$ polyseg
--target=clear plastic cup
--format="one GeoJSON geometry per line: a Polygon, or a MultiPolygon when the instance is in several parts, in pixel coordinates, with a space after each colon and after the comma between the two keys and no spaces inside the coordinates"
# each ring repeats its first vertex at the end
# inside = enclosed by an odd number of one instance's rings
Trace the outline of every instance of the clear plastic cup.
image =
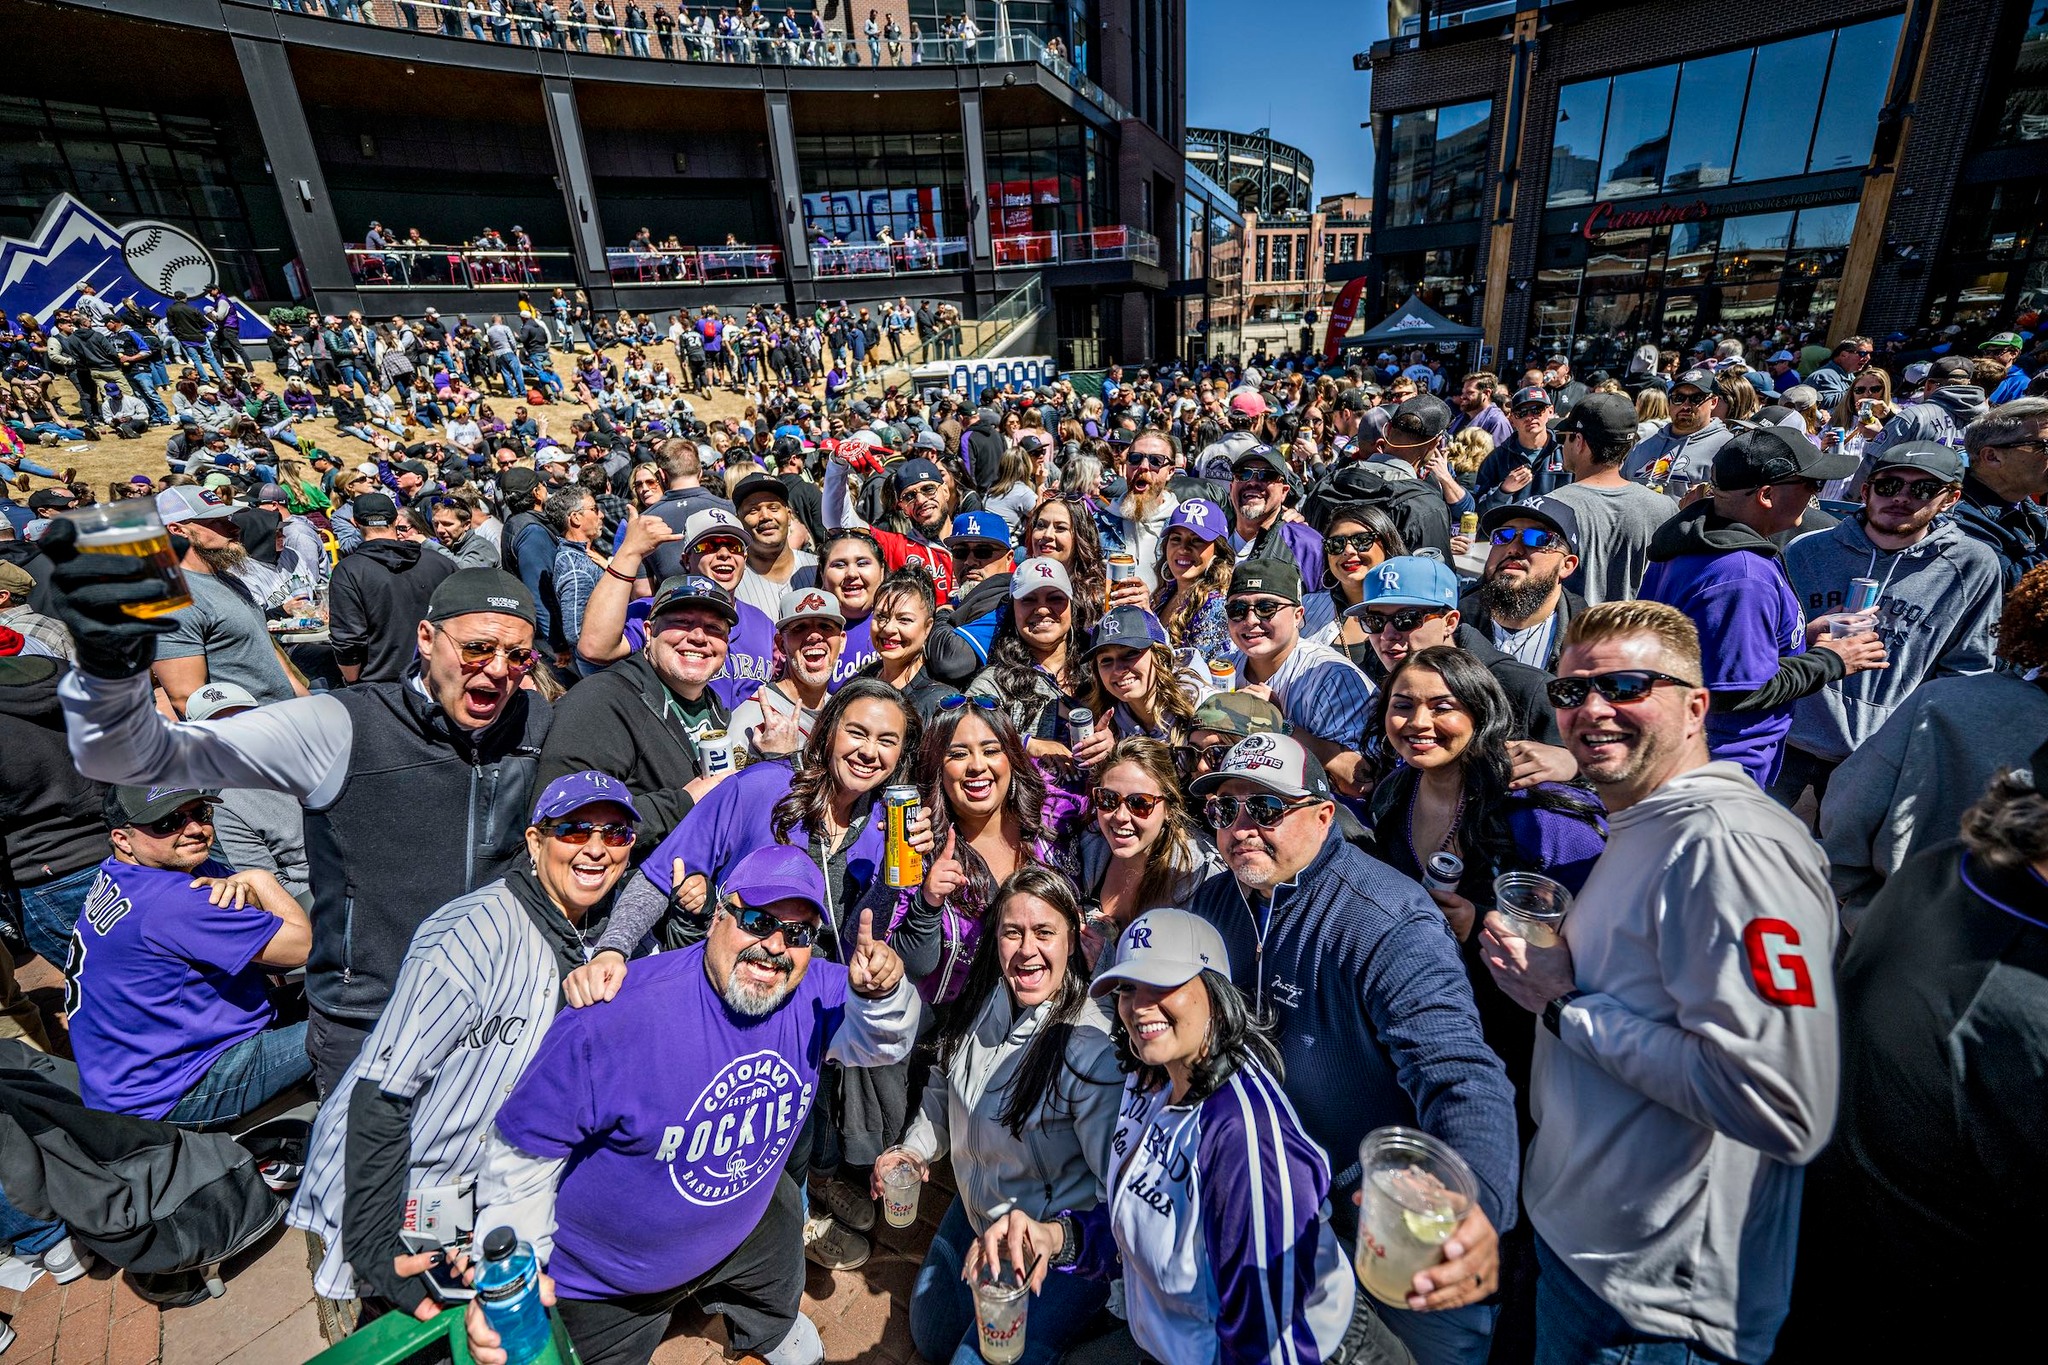
{"type": "Polygon", "coordinates": [[[1014,1270],[1007,1267],[991,1280],[986,1269],[975,1290],[975,1310],[981,1357],[991,1365],[1008,1365],[1021,1357],[1026,1343],[1026,1322],[1030,1295],[1027,1281],[1016,1278],[1014,1270]]]}
{"type": "Polygon", "coordinates": [[[1841,639],[1872,633],[1876,630],[1877,618],[1875,613],[1835,615],[1828,620],[1830,638],[1841,639]]]}
{"type": "Polygon", "coordinates": [[[1541,874],[1525,872],[1509,872],[1495,877],[1494,888],[1497,908],[1517,934],[1537,948],[1556,945],[1562,923],[1572,904],[1571,892],[1561,884],[1541,874]]]}
{"type": "Polygon", "coordinates": [[[61,517],[75,525],[80,553],[131,556],[147,561],[151,571],[164,585],[166,595],[154,601],[122,606],[123,614],[143,620],[181,610],[193,604],[180,563],[153,499],[137,498],[101,503],[60,513],[61,517]]]}
{"type": "Polygon", "coordinates": [[[1360,1146],[1363,1198],[1354,1267],[1361,1283],[1373,1297],[1391,1306],[1405,1308],[1415,1275],[1443,1262],[1443,1248],[1478,1198],[1478,1184],[1470,1168],[1452,1148],[1427,1133],[1404,1127],[1385,1127],[1369,1133],[1360,1146]]]}
{"type": "Polygon", "coordinates": [[[876,1164],[884,1166],[880,1179],[884,1220],[890,1226],[898,1229],[911,1227],[916,1221],[923,1182],[923,1163],[905,1148],[899,1146],[887,1150],[876,1164]]]}

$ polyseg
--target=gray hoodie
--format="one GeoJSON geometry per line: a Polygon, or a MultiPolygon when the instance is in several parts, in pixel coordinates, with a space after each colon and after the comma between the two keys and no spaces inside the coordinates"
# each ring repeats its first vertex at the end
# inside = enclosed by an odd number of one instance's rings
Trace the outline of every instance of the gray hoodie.
{"type": "Polygon", "coordinates": [[[1928,440],[1961,449],[1963,428],[1989,411],[1984,389],[1972,383],[1941,386],[1924,398],[1902,407],[1863,447],[1866,472],[1874,467],[1869,460],[1892,445],[1908,441],[1928,440]]]}
{"type": "Polygon", "coordinates": [[[1714,455],[1735,433],[1723,423],[1715,418],[1695,432],[1685,435],[1675,434],[1668,423],[1653,435],[1637,444],[1624,459],[1622,469],[1623,476],[1639,483],[1650,483],[1652,469],[1658,460],[1668,455],[1672,459],[1667,479],[1696,483],[1710,479],[1714,455]]]}
{"type": "Polygon", "coordinates": [[[1785,566],[1807,620],[1843,609],[1851,578],[1875,578],[1880,584],[1878,628],[1888,654],[1888,667],[1847,676],[1796,702],[1788,743],[1817,757],[1839,762],[1869,739],[1916,688],[1932,677],[1989,672],[1995,665],[1993,631],[2001,609],[2003,588],[1998,559],[1987,546],[1967,536],[1950,516],[1940,516],[1921,541],[1896,553],[1878,549],[1866,538],[1861,514],[1794,540],[1784,552],[1785,566]]]}

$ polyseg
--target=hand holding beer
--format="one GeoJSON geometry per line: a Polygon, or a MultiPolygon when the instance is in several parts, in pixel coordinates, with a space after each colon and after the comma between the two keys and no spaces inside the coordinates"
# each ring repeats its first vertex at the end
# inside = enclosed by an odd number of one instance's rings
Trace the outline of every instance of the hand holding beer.
{"type": "Polygon", "coordinates": [[[931,860],[920,894],[928,907],[942,907],[967,881],[966,869],[956,854],[957,830],[949,830],[943,850],[937,858],[931,860]]]}
{"type": "Polygon", "coordinates": [[[192,605],[176,553],[153,504],[145,499],[130,499],[64,513],[55,518],[39,544],[56,567],[51,578],[54,612],[73,633],[80,671],[95,677],[118,680],[146,673],[155,659],[156,637],[176,628],[169,614],[192,605]]]}

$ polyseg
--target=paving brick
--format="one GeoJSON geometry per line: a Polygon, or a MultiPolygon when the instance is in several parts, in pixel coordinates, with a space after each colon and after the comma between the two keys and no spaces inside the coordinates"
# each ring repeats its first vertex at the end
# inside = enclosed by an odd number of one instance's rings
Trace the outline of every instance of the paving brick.
{"type": "Polygon", "coordinates": [[[311,1304],[314,1298],[306,1262],[306,1242],[297,1230],[286,1229],[268,1239],[255,1255],[239,1257],[225,1268],[226,1295],[163,1315],[163,1357],[168,1365],[217,1365],[311,1304]]]}
{"type": "Polygon", "coordinates": [[[56,1345],[56,1360],[59,1365],[102,1365],[106,1361],[110,1335],[111,1315],[109,1304],[103,1300],[97,1304],[88,1304],[76,1312],[65,1312],[61,1323],[56,1345]]]}
{"type": "Polygon", "coordinates": [[[17,1359],[27,1359],[41,1353],[46,1354],[54,1349],[59,1332],[62,1298],[58,1292],[35,1293],[50,1283],[45,1276],[23,1300],[21,1306],[10,1315],[10,1322],[17,1335],[16,1343],[7,1354],[7,1365],[16,1365],[17,1359]]]}
{"type": "Polygon", "coordinates": [[[316,1306],[309,1300],[296,1311],[222,1360],[219,1365],[300,1365],[325,1348],[325,1343],[319,1333],[316,1306]]]}
{"type": "Polygon", "coordinates": [[[111,1318],[114,1283],[120,1272],[102,1263],[86,1276],[61,1287],[63,1298],[62,1316],[67,1318],[80,1313],[94,1313],[111,1318]]]}
{"type": "Polygon", "coordinates": [[[112,1323],[107,1354],[108,1365],[150,1365],[160,1359],[162,1335],[161,1315],[155,1311],[130,1313],[125,1316],[117,1316],[112,1323]]]}
{"type": "Polygon", "coordinates": [[[124,1275],[114,1280],[113,1301],[113,1311],[116,1322],[142,1312],[159,1315],[161,1310],[137,1293],[129,1279],[124,1275]]]}

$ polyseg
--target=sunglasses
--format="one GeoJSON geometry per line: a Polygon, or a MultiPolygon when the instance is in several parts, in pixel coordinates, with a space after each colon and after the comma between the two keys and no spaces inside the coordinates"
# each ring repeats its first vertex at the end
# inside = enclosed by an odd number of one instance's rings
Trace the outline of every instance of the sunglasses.
{"type": "Polygon", "coordinates": [[[1549,411],[1548,405],[1538,404],[1528,404],[1512,409],[1512,415],[1517,418],[1527,419],[1541,415],[1549,411]]]}
{"type": "Polygon", "coordinates": [[[1682,393],[1673,393],[1670,399],[1671,405],[1675,407],[1694,407],[1702,405],[1710,401],[1711,395],[1695,393],[1688,394],[1682,393]]]}
{"type": "Polygon", "coordinates": [[[1358,616],[1362,627],[1368,634],[1377,635],[1384,632],[1390,626],[1398,632],[1405,634],[1413,631],[1426,621],[1447,616],[1450,609],[1440,608],[1408,607],[1389,613],[1361,612],[1358,616]]]}
{"type": "Polygon", "coordinates": [[[1920,479],[1909,482],[1900,476],[1885,475],[1872,478],[1867,485],[1870,491],[1882,498],[1893,497],[1907,490],[1916,501],[1928,501],[1950,486],[1935,479],[1920,479]]]}
{"type": "Polygon", "coordinates": [[[1351,553],[1365,554],[1379,543],[1379,535],[1375,532],[1368,531],[1344,535],[1325,536],[1324,547],[1326,553],[1336,555],[1351,553]]]}
{"type": "Polygon", "coordinates": [[[1598,674],[1553,679],[1546,687],[1546,694],[1553,707],[1562,710],[1574,709],[1584,705],[1592,691],[1598,691],[1603,698],[1614,704],[1629,704],[1645,699],[1660,682],[1692,689],[1700,688],[1699,683],[1652,670],[1617,670],[1598,674]]]}
{"type": "Polygon", "coordinates": [[[957,542],[948,546],[949,551],[955,560],[978,564],[999,558],[1009,552],[1006,547],[983,541],[957,542]]]}
{"type": "Polygon", "coordinates": [[[977,695],[955,694],[939,702],[939,710],[951,712],[969,704],[983,711],[992,712],[999,709],[1000,703],[997,698],[986,695],[977,695]]]}
{"type": "Polygon", "coordinates": [[[1227,742],[1198,748],[1190,746],[1177,747],[1173,752],[1176,765],[1183,776],[1193,773],[1198,766],[1205,764],[1211,770],[1220,769],[1232,745],[1227,742]]]}
{"type": "Polygon", "coordinates": [[[1554,546],[1564,549],[1564,539],[1559,533],[1539,527],[1513,528],[1503,526],[1491,531],[1489,539],[1494,546],[1507,546],[1519,542],[1528,549],[1540,550],[1554,546]]]}
{"type": "Polygon", "coordinates": [[[740,539],[729,537],[713,537],[698,542],[695,548],[700,555],[713,553],[746,554],[746,546],[740,539]]]}
{"type": "Polygon", "coordinates": [[[592,837],[600,838],[605,846],[617,848],[631,845],[636,837],[636,827],[629,823],[612,823],[562,820],[544,827],[544,832],[548,837],[572,844],[587,845],[592,837]]]}
{"type": "Polygon", "coordinates": [[[1254,614],[1261,623],[1269,622],[1283,610],[1295,604],[1273,599],[1263,599],[1256,602],[1241,598],[1228,601],[1225,608],[1226,617],[1230,622],[1241,623],[1254,614]]]}
{"type": "Polygon", "coordinates": [[[200,801],[185,806],[153,821],[135,824],[135,828],[157,837],[167,837],[180,833],[189,824],[211,825],[213,805],[208,801],[200,801]]]}
{"type": "Polygon", "coordinates": [[[538,660],[538,652],[529,647],[507,647],[481,641],[456,642],[461,668],[466,672],[474,672],[488,667],[495,658],[502,656],[511,672],[522,673],[531,669],[538,660]]]}
{"type": "Polygon", "coordinates": [[[1148,818],[1165,803],[1167,798],[1161,795],[1138,793],[1121,793],[1105,787],[1095,787],[1091,794],[1092,807],[1096,813],[1105,815],[1112,814],[1120,808],[1127,806],[1135,818],[1142,820],[1148,818]]]}
{"type": "Polygon", "coordinates": [[[1168,467],[1170,462],[1168,457],[1161,455],[1132,453],[1125,456],[1126,467],[1133,468],[1162,469],[1168,467]]]}
{"type": "Polygon", "coordinates": [[[1873,385],[1871,386],[1856,386],[1851,389],[1852,394],[1859,396],[1869,396],[1882,397],[1885,391],[1883,385],[1873,385]]]}
{"type": "Polygon", "coordinates": [[[1238,471],[1233,471],[1233,477],[1236,481],[1257,485],[1286,481],[1287,476],[1269,466],[1257,465],[1238,471]]]}
{"type": "Polygon", "coordinates": [[[1247,815],[1258,828],[1271,829],[1293,810],[1316,803],[1314,798],[1303,798],[1291,801],[1278,795],[1264,793],[1248,797],[1211,796],[1204,806],[1205,818],[1213,829],[1220,831],[1233,826],[1241,813],[1247,815]]]}
{"type": "Polygon", "coordinates": [[[758,940],[766,940],[780,931],[789,949],[806,949],[812,946],[818,935],[818,927],[808,922],[780,920],[765,910],[734,904],[731,909],[732,919],[743,932],[758,940]]]}

